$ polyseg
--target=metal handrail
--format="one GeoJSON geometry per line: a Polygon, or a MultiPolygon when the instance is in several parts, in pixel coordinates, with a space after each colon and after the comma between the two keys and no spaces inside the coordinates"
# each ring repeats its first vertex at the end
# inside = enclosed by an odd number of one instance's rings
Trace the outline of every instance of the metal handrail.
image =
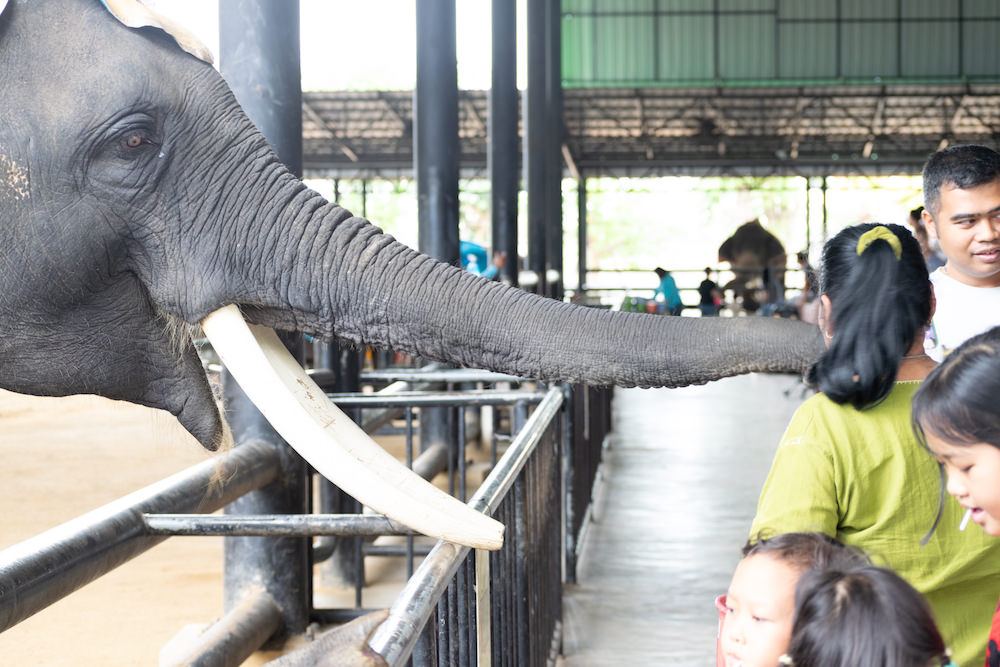
{"type": "Polygon", "coordinates": [[[434,366],[430,367],[409,369],[401,368],[394,368],[362,371],[360,375],[362,380],[370,381],[374,380],[385,381],[393,380],[409,382],[487,383],[510,382],[523,382],[527,380],[523,377],[485,370],[468,368],[456,369],[448,369],[434,366]]]}
{"type": "MultiPolygon", "coordinates": [[[[438,601],[469,551],[467,547],[439,541],[409,580],[391,607],[388,618],[372,633],[368,646],[391,665],[402,665],[410,656],[422,630],[438,601]]],[[[552,387],[532,414],[490,474],[469,501],[469,505],[482,512],[490,514],[495,510],[512,485],[563,403],[564,397],[561,387],[552,387]]]]}
{"type": "Polygon", "coordinates": [[[278,472],[279,460],[275,448],[262,442],[249,442],[217,458],[208,460],[31,538],[0,551],[0,632],[13,626],[154,546],[166,538],[161,535],[149,535],[145,529],[144,513],[213,511],[273,479],[278,472]]]}
{"type": "Polygon", "coordinates": [[[505,405],[522,402],[533,403],[542,401],[546,394],[542,391],[529,391],[467,390],[460,393],[450,392],[402,392],[387,396],[375,394],[326,394],[339,408],[359,407],[364,408],[387,407],[437,407],[505,405]]]}
{"type": "Polygon", "coordinates": [[[265,536],[296,537],[329,536],[401,536],[422,534],[383,515],[335,514],[251,515],[181,514],[144,514],[146,533],[153,535],[184,536],[265,536]]]}

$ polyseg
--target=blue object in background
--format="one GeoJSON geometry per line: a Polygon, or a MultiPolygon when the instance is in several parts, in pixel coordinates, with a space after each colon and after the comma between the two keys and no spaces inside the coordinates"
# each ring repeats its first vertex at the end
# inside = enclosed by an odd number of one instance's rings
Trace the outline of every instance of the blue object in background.
{"type": "Polygon", "coordinates": [[[488,279],[493,279],[497,277],[499,273],[499,269],[489,259],[486,248],[474,242],[460,240],[460,259],[462,268],[470,272],[488,279]]]}
{"type": "Polygon", "coordinates": [[[489,264],[487,252],[485,248],[478,244],[468,241],[460,240],[460,255],[462,268],[480,276],[489,264]]]}

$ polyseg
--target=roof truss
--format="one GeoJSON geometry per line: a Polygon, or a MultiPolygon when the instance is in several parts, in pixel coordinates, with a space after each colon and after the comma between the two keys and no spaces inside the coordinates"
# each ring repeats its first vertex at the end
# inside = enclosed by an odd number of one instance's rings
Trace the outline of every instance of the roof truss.
{"type": "MultiPolygon", "coordinates": [[[[944,145],[972,142],[996,145],[1000,136],[1000,84],[964,84],[960,85],[834,86],[564,89],[563,93],[564,141],[563,154],[567,165],[587,176],[724,175],[781,175],[918,173],[927,155],[944,145]]],[[[303,103],[305,175],[350,178],[395,178],[412,176],[413,154],[412,91],[305,92],[303,103]]],[[[487,176],[487,91],[459,91],[460,164],[464,176],[487,176]]]]}

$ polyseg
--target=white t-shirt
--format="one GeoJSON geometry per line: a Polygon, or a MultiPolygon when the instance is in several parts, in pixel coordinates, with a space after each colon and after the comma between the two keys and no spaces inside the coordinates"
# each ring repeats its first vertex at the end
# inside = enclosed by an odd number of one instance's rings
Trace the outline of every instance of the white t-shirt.
{"type": "Polygon", "coordinates": [[[931,273],[930,278],[934,288],[936,303],[936,309],[925,345],[928,354],[937,361],[941,361],[945,355],[967,339],[1000,324],[1000,287],[975,287],[962,283],[947,275],[942,267],[931,273]]]}

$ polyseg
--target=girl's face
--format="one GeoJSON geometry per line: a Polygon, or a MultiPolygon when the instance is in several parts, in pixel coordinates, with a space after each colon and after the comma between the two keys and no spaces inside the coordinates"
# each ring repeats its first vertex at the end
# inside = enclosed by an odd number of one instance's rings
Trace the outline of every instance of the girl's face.
{"type": "Polygon", "coordinates": [[[781,655],[787,651],[794,615],[794,593],[801,571],[768,554],[756,554],[744,558],[737,566],[726,596],[726,612],[722,630],[721,647],[724,654],[726,667],[775,667],[781,655]]]}
{"type": "Polygon", "coordinates": [[[937,460],[944,466],[948,479],[947,490],[964,508],[973,510],[972,520],[979,524],[986,533],[992,536],[1000,536],[1000,449],[990,444],[952,445],[929,432],[925,432],[927,444],[937,460]]]}

